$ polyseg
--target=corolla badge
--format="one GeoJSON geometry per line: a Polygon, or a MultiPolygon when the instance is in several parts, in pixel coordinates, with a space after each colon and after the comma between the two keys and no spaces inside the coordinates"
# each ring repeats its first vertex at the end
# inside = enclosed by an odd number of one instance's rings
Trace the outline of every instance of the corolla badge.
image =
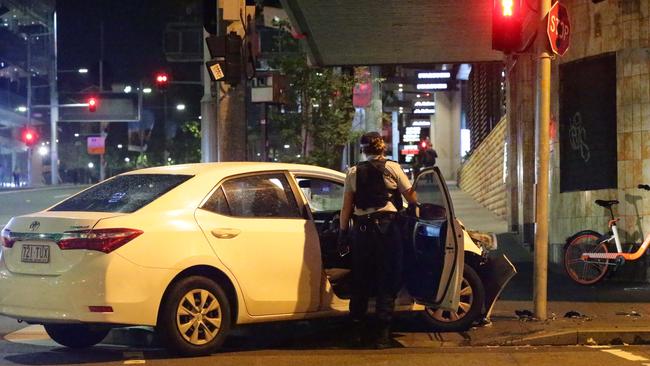
{"type": "Polygon", "coordinates": [[[38,221],[34,221],[30,224],[29,229],[29,230],[33,232],[34,231],[38,230],[38,229],[40,226],[40,222],[38,221]]]}

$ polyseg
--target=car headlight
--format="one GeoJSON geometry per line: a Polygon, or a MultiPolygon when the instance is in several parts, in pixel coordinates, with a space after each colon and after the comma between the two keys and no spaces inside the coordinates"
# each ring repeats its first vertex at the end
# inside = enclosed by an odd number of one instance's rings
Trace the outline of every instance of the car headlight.
{"type": "Polygon", "coordinates": [[[469,236],[474,242],[478,246],[483,249],[487,251],[491,251],[496,250],[498,246],[496,234],[492,233],[475,231],[467,231],[469,236]]]}

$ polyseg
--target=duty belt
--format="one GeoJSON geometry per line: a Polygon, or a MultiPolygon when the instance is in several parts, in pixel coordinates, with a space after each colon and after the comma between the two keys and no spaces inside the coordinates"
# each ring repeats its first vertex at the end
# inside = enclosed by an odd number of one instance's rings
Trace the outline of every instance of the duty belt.
{"type": "Polygon", "coordinates": [[[380,222],[386,220],[393,220],[397,213],[393,212],[380,211],[369,214],[363,215],[353,215],[353,220],[358,227],[359,231],[364,232],[368,230],[368,226],[375,224],[375,227],[379,227],[380,222]]]}

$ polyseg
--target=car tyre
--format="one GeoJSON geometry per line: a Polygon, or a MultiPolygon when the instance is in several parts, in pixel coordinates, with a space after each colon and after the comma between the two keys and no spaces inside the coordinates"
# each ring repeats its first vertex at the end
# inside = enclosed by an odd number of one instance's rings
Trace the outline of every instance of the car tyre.
{"type": "Polygon", "coordinates": [[[101,342],[107,335],[110,329],[86,324],[45,324],[44,327],[49,337],[57,343],[70,348],[85,348],[93,346],[101,342]]]}
{"type": "Polygon", "coordinates": [[[208,278],[200,276],[189,276],[174,283],[166,293],[160,308],[156,331],[163,345],[172,352],[184,356],[198,356],[211,354],[217,351],[223,343],[230,329],[231,323],[231,314],[229,301],[223,289],[219,284],[208,278]]]}
{"type": "Polygon", "coordinates": [[[473,323],[478,320],[482,314],[483,306],[485,299],[485,290],[481,281],[476,271],[470,265],[465,264],[461,286],[460,297],[461,297],[458,311],[454,312],[439,309],[435,309],[427,307],[424,312],[424,316],[429,325],[435,329],[441,331],[463,331],[469,329],[473,323]]]}

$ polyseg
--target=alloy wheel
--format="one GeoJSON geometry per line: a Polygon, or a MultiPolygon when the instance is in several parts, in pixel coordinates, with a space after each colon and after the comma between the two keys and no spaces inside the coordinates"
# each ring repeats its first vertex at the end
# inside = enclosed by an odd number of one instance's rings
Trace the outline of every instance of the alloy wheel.
{"type": "Polygon", "coordinates": [[[471,309],[474,299],[474,292],[467,279],[463,278],[461,285],[459,306],[457,311],[452,311],[440,309],[435,309],[427,308],[426,311],[435,319],[441,322],[455,322],[465,317],[471,309]]]}
{"type": "Polygon", "coordinates": [[[178,305],[176,315],[176,324],[179,331],[183,338],[192,345],[200,346],[208,343],[216,337],[221,329],[222,317],[221,307],[215,295],[204,289],[193,289],[185,294],[181,299],[178,305]]]}

